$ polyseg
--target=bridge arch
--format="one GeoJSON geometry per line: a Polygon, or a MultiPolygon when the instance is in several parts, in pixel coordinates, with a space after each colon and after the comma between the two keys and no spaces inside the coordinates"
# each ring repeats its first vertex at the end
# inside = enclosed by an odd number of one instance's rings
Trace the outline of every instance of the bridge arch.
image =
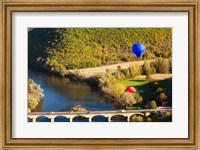
{"type": "Polygon", "coordinates": [[[54,122],[70,122],[70,119],[68,117],[61,115],[60,116],[56,116],[54,119],[54,122]]]}
{"type": "Polygon", "coordinates": [[[28,122],[33,122],[33,119],[29,117],[28,118],[28,122]]]}
{"type": "Polygon", "coordinates": [[[88,117],[87,117],[83,115],[77,115],[71,118],[71,122],[89,122],[88,117]]]}
{"type": "Polygon", "coordinates": [[[51,118],[48,117],[44,115],[40,116],[37,116],[36,118],[36,122],[51,122],[51,118]]]}
{"type": "Polygon", "coordinates": [[[114,114],[114,115],[110,117],[108,121],[111,122],[127,122],[127,116],[126,116],[122,114],[114,114]]]}
{"type": "Polygon", "coordinates": [[[135,114],[130,115],[129,119],[128,117],[129,122],[143,122],[144,118],[144,114],[139,113],[135,114]]]}
{"type": "Polygon", "coordinates": [[[91,120],[91,122],[107,122],[109,120],[106,118],[109,118],[104,115],[98,114],[100,115],[95,115],[90,118],[91,120]],[[98,121],[99,120],[101,121],[98,121]]]}

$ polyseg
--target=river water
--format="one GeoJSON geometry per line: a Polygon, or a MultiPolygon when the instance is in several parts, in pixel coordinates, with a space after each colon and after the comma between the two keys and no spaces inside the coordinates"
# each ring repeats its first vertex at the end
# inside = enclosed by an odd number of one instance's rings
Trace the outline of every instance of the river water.
{"type": "Polygon", "coordinates": [[[115,109],[112,103],[106,102],[106,99],[96,91],[92,89],[89,85],[70,81],[68,78],[65,78],[53,75],[50,75],[46,73],[43,73],[29,70],[28,75],[28,79],[33,79],[35,83],[39,84],[40,86],[44,91],[44,96],[45,94],[44,100],[43,100],[35,111],[42,112],[51,112],[62,111],[60,112],[66,111],[70,111],[71,107],[79,105],[81,105],[81,107],[85,108],[90,111],[99,110],[113,110],[115,109]]]}

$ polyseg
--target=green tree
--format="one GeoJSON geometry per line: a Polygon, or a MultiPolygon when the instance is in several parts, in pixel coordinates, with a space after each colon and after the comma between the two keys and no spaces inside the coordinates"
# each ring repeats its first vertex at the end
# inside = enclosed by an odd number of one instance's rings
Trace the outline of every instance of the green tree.
{"type": "Polygon", "coordinates": [[[160,101],[165,101],[167,99],[167,95],[163,92],[161,93],[160,93],[158,97],[160,101]]]}
{"type": "Polygon", "coordinates": [[[151,74],[150,62],[146,60],[145,61],[142,67],[143,71],[143,74],[147,75],[149,72],[151,74]]]}
{"type": "Polygon", "coordinates": [[[139,115],[134,115],[129,119],[133,122],[143,122],[143,117],[139,115]]]}
{"type": "Polygon", "coordinates": [[[155,66],[157,74],[158,73],[168,73],[169,68],[169,64],[167,60],[166,62],[163,58],[159,57],[161,58],[157,58],[156,61],[155,66]]]}
{"type": "Polygon", "coordinates": [[[136,105],[137,101],[134,96],[134,95],[128,92],[127,92],[123,93],[123,95],[121,97],[120,102],[123,106],[127,106],[132,107],[135,103],[136,105]]]}
{"type": "Polygon", "coordinates": [[[28,105],[29,111],[30,111],[36,108],[41,100],[43,99],[44,95],[43,91],[40,87],[40,86],[35,83],[34,82],[32,79],[29,79],[28,82],[28,105]]]}
{"type": "Polygon", "coordinates": [[[147,72],[146,77],[147,80],[152,80],[152,77],[150,72],[151,71],[147,72]]]}
{"type": "Polygon", "coordinates": [[[149,104],[149,109],[156,109],[157,107],[156,101],[150,101],[149,104]]]}
{"type": "Polygon", "coordinates": [[[114,84],[111,88],[112,90],[112,95],[117,98],[121,98],[119,97],[124,93],[125,89],[124,85],[119,83],[114,84]]]}
{"type": "Polygon", "coordinates": [[[130,76],[129,69],[123,69],[121,72],[124,74],[125,78],[130,78],[130,76]]]}
{"type": "Polygon", "coordinates": [[[146,122],[152,122],[152,120],[149,116],[146,120],[146,122]]]}

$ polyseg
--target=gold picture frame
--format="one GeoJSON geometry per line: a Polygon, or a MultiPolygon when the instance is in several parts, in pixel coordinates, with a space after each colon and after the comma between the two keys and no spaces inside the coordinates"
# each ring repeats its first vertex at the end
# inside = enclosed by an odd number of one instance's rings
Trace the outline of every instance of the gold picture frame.
{"type": "Polygon", "coordinates": [[[199,72],[200,74],[199,65],[200,59],[199,55],[200,31],[199,21],[200,17],[200,0],[173,0],[169,1],[165,0],[144,0],[140,1],[134,0],[126,0],[122,1],[118,0],[112,0],[106,1],[106,0],[95,2],[95,0],[84,0],[80,1],[66,0],[45,0],[41,2],[40,0],[1,0],[0,5],[1,12],[0,14],[1,18],[0,27],[1,34],[0,39],[0,72],[1,76],[0,81],[1,88],[0,99],[0,116],[1,120],[0,127],[0,142],[1,144],[0,149],[43,149],[47,148],[54,149],[92,149],[96,148],[101,149],[155,149],[159,148],[160,149],[200,149],[199,142],[200,144],[200,139],[199,116],[200,118],[199,109],[199,72]],[[17,139],[11,137],[12,127],[12,85],[12,61],[12,46],[11,42],[12,36],[12,12],[50,12],[75,11],[135,11],[142,12],[146,11],[153,12],[188,12],[189,20],[189,73],[188,71],[189,77],[189,119],[189,138],[185,139],[131,139],[33,139],[29,138],[25,139],[21,138],[17,139]]]}

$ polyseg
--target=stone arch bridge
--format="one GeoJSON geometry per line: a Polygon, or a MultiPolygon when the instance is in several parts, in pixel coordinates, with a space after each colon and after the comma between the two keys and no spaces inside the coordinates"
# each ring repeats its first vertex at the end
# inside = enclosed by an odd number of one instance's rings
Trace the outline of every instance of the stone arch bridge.
{"type": "Polygon", "coordinates": [[[103,111],[96,111],[78,112],[32,112],[28,113],[28,118],[32,120],[32,122],[37,122],[37,118],[40,117],[46,117],[50,119],[53,123],[55,118],[60,116],[68,118],[70,122],[73,122],[73,120],[75,117],[79,117],[79,116],[83,117],[88,118],[89,122],[92,122],[92,118],[96,116],[103,116],[107,118],[109,123],[110,121],[111,123],[111,118],[114,116],[123,116],[127,118],[127,122],[130,122],[130,117],[134,115],[140,115],[145,117],[149,116],[151,112],[157,112],[160,114],[164,113],[162,112],[167,112],[172,111],[172,108],[170,107],[159,107],[156,109],[149,109],[131,110],[121,110],[103,111]]]}

